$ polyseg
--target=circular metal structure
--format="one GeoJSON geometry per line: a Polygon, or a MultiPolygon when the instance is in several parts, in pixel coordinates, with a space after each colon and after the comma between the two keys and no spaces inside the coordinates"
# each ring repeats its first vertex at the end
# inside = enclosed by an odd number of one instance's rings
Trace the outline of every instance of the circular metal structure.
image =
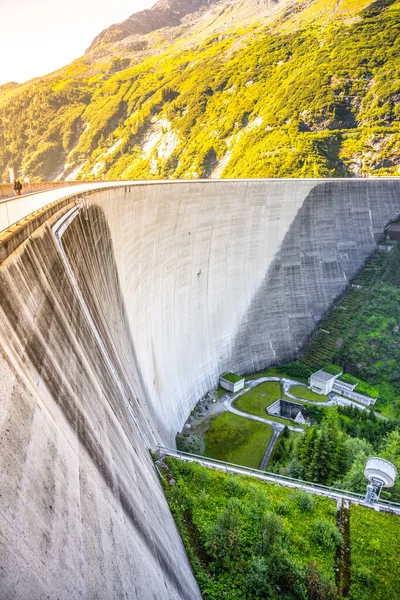
{"type": "Polygon", "coordinates": [[[397,474],[397,470],[395,466],[387,460],[377,457],[373,457],[369,459],[368,458],[364,472],[365,477],[371,482],[378,482],[384,487],[393,487],[397,474]]]}

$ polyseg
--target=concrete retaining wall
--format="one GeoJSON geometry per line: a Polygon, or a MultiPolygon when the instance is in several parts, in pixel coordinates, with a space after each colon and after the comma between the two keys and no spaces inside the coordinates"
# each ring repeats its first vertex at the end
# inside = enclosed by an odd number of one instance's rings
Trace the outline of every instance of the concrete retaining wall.
{"type": "Polygon", "coordinates": [[[387,223],[400,212],[400,182],[392,180],[360,181],[283,181],[176,182],[129,185],[86,192],[82,210],[65,232],[62,245],[80,292],[75,291],[49,227],[61,217],[60,211],[36,231],[5,260],[0,269],[0,478],[0,573],[0,598],[133,598],[174,598],[195,600],[199,594],[138,427],[130,414],[131,409],[150,443],[171,444],[197,400],[218,382],[219,374],[232,370],[241,374],[296,357],[319,320],[373,250],[387,223]],[[91,315],[92,326],[85,315],[80,296],[91,315]]]}

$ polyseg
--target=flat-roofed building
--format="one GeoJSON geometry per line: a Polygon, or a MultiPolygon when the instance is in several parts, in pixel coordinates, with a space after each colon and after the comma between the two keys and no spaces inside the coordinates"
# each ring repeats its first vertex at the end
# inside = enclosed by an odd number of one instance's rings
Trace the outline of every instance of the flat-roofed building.
{"type": "Polygon", "coordinates": [[[394,222],[388,225],[385,229],[385,235],[387,240],[390,241],[400,241],[400,221],[398,222],[394,222]]]}
{"type": "Polygon", "coordinates": [[[234,373],[230,372],[220,376],[220,386],[225,389],[231,392],[236,392],[241,390],[244,386],[244,382],[245,382],[244,378],[234,373]]]}
{"type": "Polygon", "coordinates": [[[332,390],[336,380],[342,373],[342,372],[336,374],[336,375],[329,373],[322,369],[312,375],[308,380],[310,388],[315,392],[321,394],[328,395],[332,390]]]}
{"type": "Polygon", "coordinates": [[[354,391],[358,384],[358,382],[352,380],[354,379],[346,374],[339,377],[337,379],[334,383],[333,390],[335,392],[345,396],[354,391]]]}

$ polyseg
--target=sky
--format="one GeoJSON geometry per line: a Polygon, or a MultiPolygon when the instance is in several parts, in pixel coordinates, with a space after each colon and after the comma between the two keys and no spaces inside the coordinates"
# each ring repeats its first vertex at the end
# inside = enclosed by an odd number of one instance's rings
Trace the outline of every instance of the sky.
{"type": "Polygon", "coordinates": [[[0,85],[12,81],[22,83],[32,78],[47,74],[71,62],[82,55],[97,34],[107,27],[123,20],[138,11],[153,5],[156,0],[0,0],[0,85]]]}

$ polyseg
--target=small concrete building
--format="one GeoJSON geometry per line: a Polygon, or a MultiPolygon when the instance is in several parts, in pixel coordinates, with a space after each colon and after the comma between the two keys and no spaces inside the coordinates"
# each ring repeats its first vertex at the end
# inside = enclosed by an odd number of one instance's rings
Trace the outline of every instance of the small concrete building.
{"type": "Polygon", "coordinates": [[[349,378],[348,380],[346,379],[347,375],[342,376],[338,377],[334,383],[333,388],[334,392],[345,396],[354,391],[358,384],[358,382],[354,382],[349,378]]]}
{"type": "Polygon", "coordinates": [[[319,394],[328,395],[333,389],[336,379],[344,373],[340,372],[335,375],[322,369],[310,376],[308,382],[311,390],[319,394]]]}
{"type": "Polygon", "coordinates": [[[225,389],[231,392],[236,392],[241,390],[244,386],[244,382],[245,382],[244,378],[234,373],[230,372],[220,376],[220,386],[225,389]]]}
{"type": "Polygon", "coordinates": [[[391,241],[400,241],[400,221],[398,222],[393,222],[388,225],[385,229],[385,234],[386,240],[391,241]]]}
{"type": "Polygon", "coordinates": [[[302,404],[300,404],[283,399],[279,399],[268,407],[266,409],[267,413],[271,415],[277,416],[293,420],[297,423],[302,424],[306,424],[307,412],[305,408],[302,404]]]}

